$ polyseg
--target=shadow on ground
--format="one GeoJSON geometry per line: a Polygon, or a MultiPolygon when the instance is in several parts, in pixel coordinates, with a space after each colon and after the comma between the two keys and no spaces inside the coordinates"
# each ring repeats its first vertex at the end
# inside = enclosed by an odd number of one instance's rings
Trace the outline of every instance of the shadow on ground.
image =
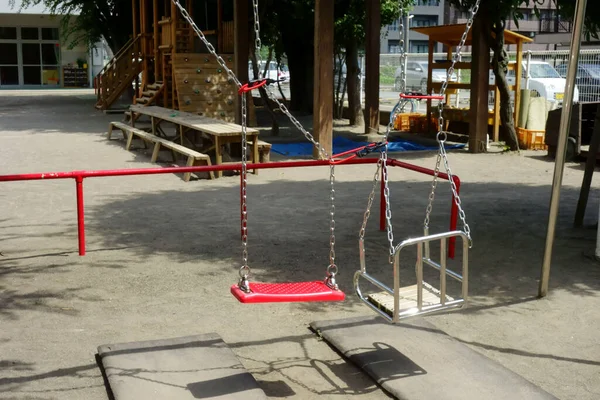
{"type": "MultiPolygon", "coordinates": [[[[153,254],[168,254],[174,263],[198,260],[205,262],[225,262],[226,268],[238,269],[241,261],[239,209],[239,187],[206,187],[194,192],[166,191],[121,197],[90,211],[89,230],[103,239],[89,246],[95,248],[130,246],[137,256],[144,257],[153,254]]],[[[471,183],[463,187],[463,202],[474,240],[474,246],[470,252],[470,294],[475,306],[480,303],[513,302],[529,298],[536,294],[546,232],[549,186],[508,185],[495,183],[471,183]]],[[[282,180],[264,184],[250,184],[248,191],[249,223],[249,263],[258,281],[290,281],[322,279],[329,261],[329,181],[323,180],[309,182],[282,180]]],[[[586,257],[586,251],[594,248],[596,236],[594,229],[571,229],[573,205],[578,192],[567,187],[563,192],[552,270],[551,286],[582,295],[593,295],[600,289],[600,270],[595,262],[586,257]]],[[[350,292],[352,276],[358,265],[357,239],[371,182],[338,182],[336,188],[336,262],[340,268],[339,283],[350,292]]],[[[430,184],[425,182],[405,181],[391,183],[393,211],[394,243],[404,238],[420,235],[430,184]]],[[[378,231],[378,207],[375,203],[366,235],[367,263],[369,272],[391,283],[386,233],[378,231]]],[[[431,224],[433,233],[447,229],[449,218],[449,188],[446,182],[440,184],[431,224]]],[[[410,284],[414,278],[414,253],[407,252],[404,264],[405,283],[410,284]]],[[[308,303],[304,306],[317,312],[319,308],[308,303]]],[[[348,296],[351,304],[355,296],[348,296]]]]}

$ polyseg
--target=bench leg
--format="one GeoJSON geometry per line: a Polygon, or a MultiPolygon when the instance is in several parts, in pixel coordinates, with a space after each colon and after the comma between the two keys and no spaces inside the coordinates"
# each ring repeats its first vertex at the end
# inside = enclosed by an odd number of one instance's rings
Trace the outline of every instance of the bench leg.
{"type": "MultiPolygon", "coordinates": [[[[253,139],[252,146],[252,158],[254,163],[258,163],[259,161],[259,153],[258,138],[256,135],[253,139]]],[[[254,169],[252,174],[258,175],[258,169],[254,169]]]]}
{"type": "MultiPolygon", "coordinates": [[[[195,161],[194,159],[195,158],[190,156],[187,161],[186,166],[189,167],[193,166],[195,161]]],[[[189,172],[185,173],[184,174],[184,178],[183,178],[185,182],[189,182],[189,181],[191,177],[191,173],[189,172]]]]}
{"type": "Polygon", "coordinates": [[[110,140],[112,135],[113,130],[113,126],[114,125],[110,124],[109,125],[107,136],[107,139],[110,140]]]}
{"type": "Polygon", "coordinates": [[[155,142],[155,143],[151,159],[151,162],[156,162],[159,154],[161,144],[159,143],[161,142],[155,142]]]}
{"type": "Polygon", "coordinates": [[[126,150],[128,150],[130,149],[133,137],[133,133],[132,131],[128,131],[127,133],[127,137],[126,150]]]}

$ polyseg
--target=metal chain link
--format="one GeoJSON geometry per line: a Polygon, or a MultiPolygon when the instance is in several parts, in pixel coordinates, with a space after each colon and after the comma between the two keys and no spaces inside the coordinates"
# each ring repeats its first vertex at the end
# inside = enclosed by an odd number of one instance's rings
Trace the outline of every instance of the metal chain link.
{"type": "MultiPolygon", "coordinates": [[[[338,268],[335,262],[335,171],[334,164],[330,163],[330,184],[331,188],[330,197],[331,201],[330,212],[330,241],[329,264],[327,268],[327,284],[337,290],[337,285],[335,281],[335,276],[338,272],[338,268]]],[[[286,106],[278,100],[274,93],[267,87],[266,90],[268,97],[276,103],[280,109],[316,148],[317,148],[324,158],[332,160],[326,151],[314,138],[289,111],[286,106]]],[[[254,19],[255,51],[259,66],[262,62],[260,53],[261,49],[259,15],[258,0],[253,0],[254,19]]]]}
{"type": "MultiPolygon", "coordinates": [[[[449,162],[444,144],[447,139],[447,134],[444,130],[444,123],[443,112],[445,104],[442,99],[438,105],[438,132],[436,137],[439,147],[439,151],[434,172],[433,180],[424,222],[424,231],[428,232],[430,217],[433,207],[433,203],[435,196],[435,192],[437,185],[441,160],[443,160],[445,168],[447,172],[453,195],[453,199],[457,206],[459,212],[459,216],[463,225],[465,233],[469,240],[471,246],[472,240],[470,233],[470,228],[466,221],[466,216],[462,208],[460,199],[452,173],[449,167],[449,162]]],[[[444,96],[456,64],[461,56],[461,53],[468,36],[468,34],[474,22],[475,15],[477,14],[481,0],[477,0],[471,9],[469,17],[464,31],[450,66],[447,71],[446,79],[442,84],[439,95],[444,96]]]]}
{"type": "MultiPolygon", "coordinates": [[[[246,95],[242,95],[241,107],[242,111],[242,231],[243,264],[239,271],[240,277],[240,289],[249,291],[248,280],[251,271],[248,265],[247,236],[247,209],[246,205],[247,163],[247,108],[246,95]]],[[[228,68],[224,59],[219,55],[214,47],[206,38],[184,7],[180,4],[179,0],[172,0],[179,10],[184,18],[207,48],[210,54],[214,56],[219,64],[239,89],[242,84],[232,70],[228,68]]],[[[335,264],[335,221],[334,217],[335,209],[334,201],[335,197],[334,185],[335,181],[334,167],[332,163],[330,168],[331,196],[332,205],[330,211],[331,216],[330,229],[331,233],[330,240],[330,264],[327,269],[331,286],[336,286],[334,277],[338,270],[335,264]]],[[[267,88],[268,97],[276,103],[280,109],[290,120],[319,151],[323,158],[332,160],[331,156],[326,151],[290,112],[286,106],[267,88]]],[[[260,28],[258,4],[258,0],[253,0],[255,42],[256,54],[259,65],[262,61],[260,51],[262,44],[260,38],[260,28]]]]}
{"type": "Polygon", "coordinates": [[[383,179],[381,183],[384,187],[384,197],[386,205],[386,211],[385,215],[386,219],[386,224],[387,236],[389,244],[389,262],[393,264],[393,258],[395,250],[393,243],[393,230],[391,218],[392,218],[390,200],[387,159],[388,147],[387,143],[389,135],[393,126],[393,118],[400,105],[400,101],[398,101],[390,115],[390,120],[386,128],[385,139],[386,143],[378,161],[376,171],[374,175],[372,189],[368,201],[367,208],[364,214],[363,221],[359,234],[360,239],[364,239],[367,223],[370,216],[372,206],[374,199],[380,169],[382,171],[383,179]]]}
{"type": "Polygon", "coordinates": [[[406,89],[406,63],[407,55],[405,47],[406,40],[405,36],[404,27],[404,12],[405,11],[401,10],[400,15],[399,33],[400,39],[399,43],[400,49],[400,67],[401,71],[400,78],[401,82],[400,87],[400,93],[405,93],[406,89]]]}
{"type": "Polygon", "coordinates": [[[260,73],[260,66],[262,62],[262,57],[260,53],[262,46],[260,35],[260,21],[259,14],[258,1],[254,0],[253,3],[254,22],[255,42],[255,54],[257,58],[259,71],[260,73]]]}
{"type": "Polygon", "coordinates": [[[244,93],[241,97],[242,138],[241,148],[242,158],[241,181],[242,213],[242,254],[243,264],[239,271],[240,279],[240,288],[248,293],[249,287],[248,278],[251,272],[250,268],[248,265],[248,257],[247,244],[248,240],[247,227],[247,103],[246,96],[244,93]]]}

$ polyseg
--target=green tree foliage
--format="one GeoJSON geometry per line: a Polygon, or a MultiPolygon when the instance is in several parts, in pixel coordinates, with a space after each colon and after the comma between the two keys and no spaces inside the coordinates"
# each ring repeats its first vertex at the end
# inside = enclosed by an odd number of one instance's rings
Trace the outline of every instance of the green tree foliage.
{"type": "Polygon", "coordinates": [[[103,37],[107,42],[112,51],[116,53],[128,40],[133,31],[132,14],[132,5],[131,0],[9,0],[12,8],[25,9],[32,6],[43,5],[53,14],[63,16],[61,21],[63,30],[63,38],[70,49],[79,44],[95,44],[103,37]]]}
{"type": "MultiPolygon", "coordinates": [[[[315,0],[262,0],[260,4],[261,22],[261,39],[263,44],[274,47],[276,60],[281,60],[282,55],[286,56],[290,71],[291,109],[299,111],[312,112],[313,101],[314,29],[314,10],[315,0]]],[[[350,49],[357,55],[358,50],[364,48],[366,17],[365,0],[335,0],[334,6],[335,29],[334,38],[336,49],[350,49]]],[[[386,25],[398,18],[400,7],[413,2],[410,0],[381,0],[381,25],[386,25]]],[[[358,75],[358,57],[352,57],[356,59],[356,64],[352,66],[348,65],[348,84],[351,91],[350,85],[356,84],[358,75]]],[[[349,102],[354,97],[349,95],[349,102]]]]}

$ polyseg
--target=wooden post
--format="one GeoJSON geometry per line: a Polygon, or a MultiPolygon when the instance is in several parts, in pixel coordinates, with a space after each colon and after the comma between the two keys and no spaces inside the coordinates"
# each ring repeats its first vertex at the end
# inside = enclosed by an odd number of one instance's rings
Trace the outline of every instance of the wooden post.
{"type": "Polygon", "coordinates": [[[381,6],[379,0],[366,0],[366,41],[365,64],[365,88],[366,92],[365,99],[365,134],[379,133],[379,105],[380,45],[381,19],[380,12],[381,6]]]}
{"type": "Polygon", "coordinates": [[[147,34],[147,11],[146,7],[147,3],[147,0],[140,0],[140,14],[141,21],[140,32],[142,36],[141,39],[142,67],[143,73],[142,75],[141,90],[144,90],[145,85],[148,81],[149,67],[148,57],[150,52],[149,51],[148,41],[147,34]]]}
{"type": "MultiPolygon", "coordinates": [[[[332,153],[333,125],[333,44],[334,18],[334,2],[330,0],[315,0],[314,53],[313,128],[313,134],[316,140],[325,150],[330,156],[332,153]]],[[[313,157],[317,159],[322,159],[323,155],[317,148],[313,148],[313,157]]]]}
{"type": "Polygon", "coordinates": [[[222,53],[223,51],[223,19],[222,4],[222,0],[217,0],[217,38],[218,42],[217,49],[218,53],[222,53]]]}
{"type": "MultiPolygon", "coordinates": [[[[432,81],[433,59],[433,55],[435,47],[435,42],[431,39],[429,39],[428,46],[428,60],[427,83],[427,94],[432,94],[432,81]]],[[[428,133],[431,130],[431,124],[432,104],[432,100],[427,98],[426,102],[427,106],[426,117],[427,124],[426,124],[428,133]]],[[[441,129],[446,129],[443,127],[438,127],[441,129]]]]}
{"type": "MultiPolygon", "coordinates": [[[[248,0],[234,0],[234,60],[235,66],[234,71],[241,83],[248,81],[249,40],[248,9],[248,0]]],[[[236,115],[235,120],[237,124],[241,123],[241,102],[239,96],[236,96],[236,115]]],[[[252,97],[251,93],[248,93],[248,100],[252,102],[252,97]]]]}
{"type": "Polygon", "coordinates": [[[589,196],[590,189],[595,168],[597,161],[597,155],[600,148],[600,103],[597,107],[595,116],[593,132],[586,162],[582,184],[580,189],[580,193],[575,214],[574,226],[579,227],[583,226],[585,212],[589,196]]]}
{"type": "Polygon", "coordinates": [[[522,64],[523,59],[522,56],[522,43],[520,39],[517,43],[517,54],[515,76],[515,97],[514,118],[514,122],[515,130],[519,125],[519,116],[521,101],[521,88],[522,64]]]}
{"type": "MultiPolygon", "coordinates": [[[[486,140],[488,128],[488,98],[489,84],[490,62],[489,52],[490,48],[488,34],[483,18],[477,17],[474,22],[473,27],[472,38],[478,38],[472,41],[471,87],[471,91],[469,117],[470,122],[469,127],[469,152],[474,153],[486,152],[486,140]]],[[[481,16],[488,10],[480,10],[479,16],[481,16]]]]}
{"type": "Polygon", "coordinates": [[[138,0],[132,0],[132,4],[133,24],[133,38],[137,37],[139,31],[138,24],[139,13],[138,10],[138,0]]]}
{"type": "MultiPolygon", "coordinates": [[[[188,32],[188,46],[189,52],[195,52],[194,50],[195,35],[196,35],[194,31],[190,25],[188,32]]],[[[192,15],[193,17],[193,5],[194,1],[192,0],[187,0],[187,11],[191,17],[192,15]]]]}
{"type": "Polygon", "coordinates": [[[159,47],[160,29],[158,23],[158,0],[153,0],[153,41],[154,67],[154,82],[161,80],[160,77],[161,73],[159,47]]]}
{"type": "Polygon", "coordinates": [[[176,41],[177,19],[178,13],[177,6],[171,1],[171,21],[170,25],[171,45],[171,55],[170,59],[171,65],[171,108],[175,109],[176,101],[176,86],[175,77],[174,56],[176,53],[176,41]]]}

